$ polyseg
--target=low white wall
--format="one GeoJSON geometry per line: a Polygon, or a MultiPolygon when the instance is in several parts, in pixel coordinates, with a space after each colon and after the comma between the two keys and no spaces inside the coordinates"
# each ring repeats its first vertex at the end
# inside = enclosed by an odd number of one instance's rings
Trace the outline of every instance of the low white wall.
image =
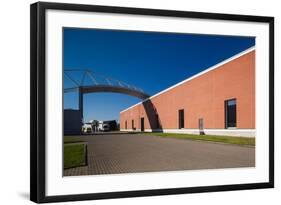
{"type": "MultiPolygon", "coordinates": [[[[249,137],[255,137],[255,129],[204,129],[204,133],[208,135],[219,135],[230,136],[249,137]]],[[[149,129],[145,129],[145,132],[157,132],[172,133],[176,133],[195,134],[200,134],[199,129],[162,129],[164,130],[158,129],[159,130],[155,129],[153,130],[149,129]]],[[[133,130],[131,129],[120,129],[120,131],[140,132],[140,129],[133,130]]]]}

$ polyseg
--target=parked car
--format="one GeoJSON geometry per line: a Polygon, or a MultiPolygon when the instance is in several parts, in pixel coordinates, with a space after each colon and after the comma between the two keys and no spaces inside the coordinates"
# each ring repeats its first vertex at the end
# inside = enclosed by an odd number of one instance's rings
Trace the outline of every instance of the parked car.
{"type": "Polygon", "coordinates": [[[88,123],[85,123],[82,127],[82,132],[86,134],[91,133],[93,132],[92,125],[88,123]]]}

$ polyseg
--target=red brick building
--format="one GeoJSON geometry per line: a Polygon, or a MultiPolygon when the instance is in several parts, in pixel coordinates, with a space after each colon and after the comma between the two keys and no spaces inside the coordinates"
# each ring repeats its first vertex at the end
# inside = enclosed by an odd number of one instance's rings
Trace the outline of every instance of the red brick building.
{"type": "Polygon", "coordinates": [[[156,94],[147,99],[128,108],[120,112],[120,130],[127,131],[135,130],[138,131],[157,131],[177,133],[198,133],[203,132],[206,134],[225,135],[244,136],[255,136],[255,48],[250,48],[206,70],[156,94]]]}

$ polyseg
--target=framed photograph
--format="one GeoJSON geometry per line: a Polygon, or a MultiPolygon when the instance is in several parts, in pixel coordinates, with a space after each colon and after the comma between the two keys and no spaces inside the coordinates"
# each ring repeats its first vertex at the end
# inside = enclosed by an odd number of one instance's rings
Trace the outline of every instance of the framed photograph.
{"type": "Polygon", "coordinates": [[[273,17],[134,8],[40,2],[31,5],[31,139],[30,196],[31,200],[38,203],[176,194],[266,188],[274,188],[274,21],[273,17]]]}

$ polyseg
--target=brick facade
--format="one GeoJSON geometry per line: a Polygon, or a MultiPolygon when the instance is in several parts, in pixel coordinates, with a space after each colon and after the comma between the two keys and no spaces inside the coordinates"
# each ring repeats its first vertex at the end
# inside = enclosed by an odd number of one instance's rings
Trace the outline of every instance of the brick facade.
{"type": "Polygon", "coordinates": [[[130,108],[125,110],[120,113],[120,126],[121,130],[125,130],[125,125],[127,120],[127,129],[132,129],[132,120],[134,120],[134,128],[138,131],[141,127],[141,118],[144,118],[144,129],[178,129],[179,119],[178,110],[184,109],[184,129],[198,129],[199,125],[198,120],[202,118],[205,129],[225,129],[225,100],[236,99],[236,129],[255,129],[255,50],[251,50],[235,58],[191,79],[186,80],[170,89],[159,94],[153,96],[147,100],[135,105],[130,108]],[[157,124],[157,117],[159,121],[157,124]]]}

